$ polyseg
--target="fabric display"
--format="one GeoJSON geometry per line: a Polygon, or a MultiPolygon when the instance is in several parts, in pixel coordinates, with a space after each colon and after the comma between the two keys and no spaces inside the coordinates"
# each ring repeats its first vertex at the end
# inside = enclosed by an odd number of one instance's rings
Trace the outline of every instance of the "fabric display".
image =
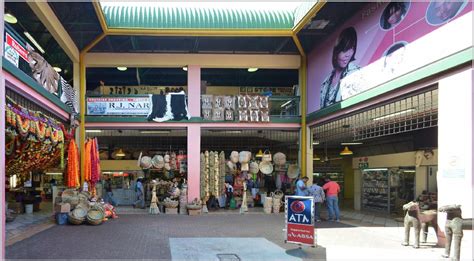
{"type": "Polygon", "coordinates": [[[165,95],[161,94],[158,95],[154,94],[149,96],[152,104],[151,110],[147,117],[148,121],[162,122],[171,120],[180,121],[185,119],[189,120],[191,118],[188,111],[185,93],[184,91],[174,93],[169,93],[165,95]]]}
{"type": "Polygon", "coordinates": [[[80,186],[79,175],[80,175],[79,168],[79,155],[78,148],[74,140],[75,139],[72,139],[69,144],[68,153],[68,163],[67,165],[66,184],[68,188],[77,188],[80,186]]]}
{"type": "Polygon", "coordinates": [[[95,185],[100,179],[100,174],[101,172],[100,167],[100,163],[97,138],[95,138],[86,140],[85,149],[85,167],[84,180],[91,184],[92,194],[95,195],[95,185]]]}
{"type": "Polygon", "coordinates": [[[269,111],[269,100],[268,96],[254,95],[239,95],[237,99],[239,107],[239,122],[270,122],[269,111]]]}
{"type": "Polygon", "coordinates": [[[63,124],[39,112],[29,110],[9,100],[6,107],[6,139],[5,143],[6,165],[6,174],[10,176],[15,174],[24,175],[33,170],[40,171],[59,165],[62,169],[64,165],[64,153],[69,140],[73,133],[68,134],[63,124]]]}
{"type": "Polygon", "coordinates": [[[270,122],[269,109],[269,100],[268,96],[252,95],[224,96],[202,95],[201,98],[201,105],[202,117],[204,120],[221,121],[233,121],[238,117],[239,122],[270,122]],[[237,109],[234,107],[237,100],[237,109]]]}

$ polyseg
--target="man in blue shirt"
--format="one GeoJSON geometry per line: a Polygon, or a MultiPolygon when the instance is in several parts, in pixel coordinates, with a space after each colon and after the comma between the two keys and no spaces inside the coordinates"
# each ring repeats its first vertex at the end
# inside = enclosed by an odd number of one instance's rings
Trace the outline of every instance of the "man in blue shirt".
{"type": "Polygon", "coordinates": [[[303,177],[298,180],[296,184],[296,195],[299,196],[308,196],[308,191],[306,186],[306,182],[310,179],[307,177],[303,177]]]}

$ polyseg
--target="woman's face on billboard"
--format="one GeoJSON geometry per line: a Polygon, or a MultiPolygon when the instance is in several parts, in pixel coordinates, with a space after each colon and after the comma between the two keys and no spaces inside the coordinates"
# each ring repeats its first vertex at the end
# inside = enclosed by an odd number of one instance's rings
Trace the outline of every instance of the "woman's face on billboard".
{"type": "Polygon", "coordinates": [[[462,2],[458,2],[446,1],[442,1],[444,2],[440,2],[436,3],[435,8],[436,12],[436,16],[444,21],[454,16],[458,10],[460,5],[462,4],[462,2]]]}
{"type": "Polygon", "coordinates": [[[398,23],[401,19],[402,15],[402,11],[403,10],[399,9],[392,8],[390,11],[390,15],[387,21],[392,25],[394,25],[398,23]]]}
{"type": "Polygon", "coordinates": [[[354,53],[354,48],[352,48],[345,51],[343,51],[338,54],[337,61],[338,66],[342,69],[346,68],[352,57],[354,53]]]}

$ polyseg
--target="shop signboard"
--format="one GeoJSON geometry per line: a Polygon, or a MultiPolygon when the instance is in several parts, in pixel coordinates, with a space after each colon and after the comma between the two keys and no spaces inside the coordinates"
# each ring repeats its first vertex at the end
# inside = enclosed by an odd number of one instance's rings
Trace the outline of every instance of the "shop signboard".
{"type": "Polygon", "coordinates": [[[6,33],[5,42],[4,53],[4,57],[13,64],[17,67],[19,66],[19,57],[21,57],[26,61],[28,61],[28,56],[27,58],[28,53],[26,49],[17,42],[10,34],[6,33]]]}
{"type": "Polygon", "coordinates": [[[177,90],[181,89],[182,87],[186,93],[187,89],[187,86],[100,86],[100,94],[103,95],[132,95],[155,94],[160,94],[161,92],[165,92],[167,89],[176,91],[177,90]]]}
{"type": "Polygon", "coordinates": [[[100,97],[94,98],[90,97],[92,98],[87,98],[87,115],[94,115],[107,116],[112,115],[131,116],[135,116],[148,115],[150,111],[151,105],[151,100],[147,97],[100,97]]]}
{"type": "Polygon", "coordinates": [[[314,246],[316,243],[316,238],[314,226],[314,208],[313,197],[301,196],[286,196],[285,201],[286,202],[285,209],[286,236],[285,243],[293,243],[303,245],[314,246]]]}

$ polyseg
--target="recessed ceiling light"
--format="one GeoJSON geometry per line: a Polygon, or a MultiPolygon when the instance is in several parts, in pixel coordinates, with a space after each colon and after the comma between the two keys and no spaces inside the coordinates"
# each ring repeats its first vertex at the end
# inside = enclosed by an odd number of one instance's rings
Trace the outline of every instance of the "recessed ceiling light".
{"type": "Polygon", "coordinates": [[[117,70],[122,71],[126,71],[127,69],[127,67],[117,67],[117,70]]]}
{"type": "Polygon", "coordinates": [[[248,72],[254,72],[258,71],[259,68],[248,68],[248,72]]]}
{"type": "Polygon", "coordinates": [[[59,73],[60,71],[61,73],[62,69],[58,67],[53,67],[54,70],[59,73]]]}
{"type": "Polygon", "coordinates": [[[182,67],[183,71],[188,71],[188,67],[187,66],[183,66],[185,67],[182,67]]]}
{"type": "Polygon", "coordinates": [[[17,18],[13,15],[9,13],[5,13],[4,16],[4,21],[9,23],[12,24],[16,24],[17,22],[17,18]]]}

